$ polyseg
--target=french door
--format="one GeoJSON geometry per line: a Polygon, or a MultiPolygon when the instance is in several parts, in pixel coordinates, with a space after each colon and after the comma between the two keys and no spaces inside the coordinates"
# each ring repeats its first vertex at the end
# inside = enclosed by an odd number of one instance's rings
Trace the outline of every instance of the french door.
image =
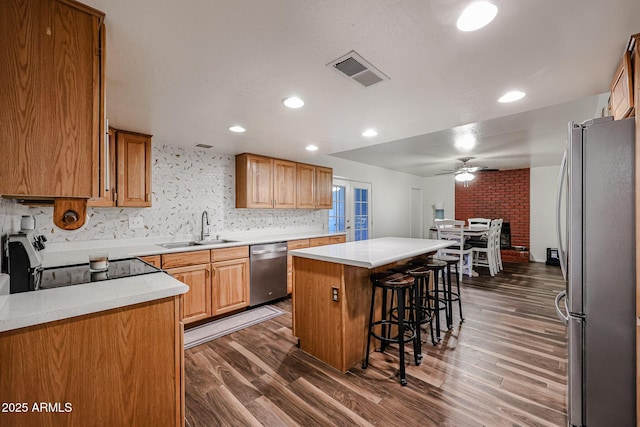
{"type": "Polygon", "coordinates": [[[330,232],[339,232],[346,231],[347,235],[347,241],[365,240],[370,238],[372,230],[371,207],[371,184],[369,183],[338,179],[334,179],[332,195],[333,199],[333,205],[328,218],[329,224],[328,228],[330,232]]]}

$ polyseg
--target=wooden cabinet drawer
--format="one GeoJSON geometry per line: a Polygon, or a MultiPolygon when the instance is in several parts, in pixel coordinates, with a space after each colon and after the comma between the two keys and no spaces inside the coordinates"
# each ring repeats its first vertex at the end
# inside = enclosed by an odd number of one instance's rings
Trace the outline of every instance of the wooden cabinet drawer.
{"type": "Polygon", "coordinates": [[[245,258],[249,258],[249,253],[248,246],[241,246],[237,247],[233,247],[220,249],[215,249],[211,250],[211,262],[215,262],[236,259],[245,258]]]}
{"type": "Polygon", "coordinates": [[[345,235],[341,235],[339,236],[330,236],[329,239],[330,244],[334,244],[345,243],[346,241],[346,237],[345,235]]]}
{"type": "Polygon", "coordinates": [[[161,268],[162,265],[161,260],[161,256],[159,255],[154,255],[150,256],[147,256],[137,257],[143,261],[148,263],[156,267],[161,268]]]}
{"type": "Polygon", "coordinates": [[[300,249],[309,247],[310,243],[309,239],[302,239],[298,240],[288,241],[288,249],[291,250],[300,249]]]}
{"type": "Polygon", "coordinates": [[[311,239],[309,240],[310,246],[310,247],[326,245],[330,244],[330,238],[328,237],[320,237],[322,238],[317,238],[311,239]]]}
{"type": "Polygon", "coordinates": [[[206,264],[210,263],[210,250],[203,250],[201,251],[196,251],[166,254],[162,254],[162,268],[165,269],[169,268],[189,266],[191,265],[206,264]]]}

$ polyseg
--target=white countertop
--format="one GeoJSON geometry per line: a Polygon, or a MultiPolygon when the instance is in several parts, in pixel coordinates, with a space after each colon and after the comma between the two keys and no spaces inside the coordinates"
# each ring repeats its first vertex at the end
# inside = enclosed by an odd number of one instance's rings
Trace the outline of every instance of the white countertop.
{"type": "Polygon", "coordinates": [[[0,295],[0,332],[6,331],[68,318],[145,302],[186,293],[190,289],[186,285],[163,272],[154,273],[99,282],[7,295],[0,295]]]}
{"type": "MultiPolygon", "coordinates": [[[[9,275],[0,274],[0,332],[6,331],[86,314],[117,308],[181,294],[188,292],[188,286],[166,274],[161,272],[92,283],[14,294],[9,294],[9,275]]],[[[161,243],[175,241],[188,241],[190,238],[161,238],[122,240],[69,242],[52,244],[40,254],[44,268],[87,263],[89,254],[98,252],[107,253],[112,260],[141,256],[211,249],[276,242],[337,235],[320,231],[258,236],[254,235],[227,237],[236,241],[223,244],[190,246],[191,247],[168,249],[158,245],[161,243]]]]}
{"type": "Polygon", "coordinates": [[[312,238],[342,235],[346,233],[315,232],[294,233],[257,236],[220,237],[234,241],[229,243],[208,245],[200,245],[169,249],[162,247],[160,243],[187,241],[189,238],[176,239],[171,237],[147,239],[143,241],[137,239],[130,242],[126,240],[96,241],[70,242],[62,244],[55,244],[39,253],[42,259],[43,268],[88,263],[88,257],[90,253],[107,253],[111,260],[142,256],[225,248],[239,246],[270,243],[312,238]]]}
{"type": "Polygon", "coordinates": [[[371,269],[377,267],[430,252],[450,246],[456,242],[442,240],[389,237],[381,238],[324,246],[288,251],[291,255],[295,256],[371,269]]]}

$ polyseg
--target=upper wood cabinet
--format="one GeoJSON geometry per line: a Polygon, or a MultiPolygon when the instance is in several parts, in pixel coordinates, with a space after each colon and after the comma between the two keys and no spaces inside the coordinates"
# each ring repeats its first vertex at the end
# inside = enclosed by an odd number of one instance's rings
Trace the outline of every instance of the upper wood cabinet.
{"type": "Polygon", "coordinates": [[[315,183],[316,209],[331,209],[333,201],[332,199],[333,177],[333,172],[331,168],[316,166],[315,183]]]}
{"type": "Polygon", "coordinates": [[[89,200],[88,205],[95,207],[112,207],[116,206],[129,207],[151,207],[151,135],[109,128],[108,139],[100,142],[101,161],[99,173],[99,197],[89,200]]]}
{"type": "Polygon", "coordinates": [[[297,208],[308,209],[312,209],[316,207],[315,196],[316,166],[305,164],[298,164],[296,169],[297,189],[297,208]]]}
{"type": "Polygon", "coordinates": [[[627,50],[624,54],[615,74],[611,86],[611,113],[616,120],[629,117],[634,108],[633,85],[633,75],[631,65],[631,53],[627,50]]]}
{"type": "Polygon", "coordinates": [[[333,176],[331,168],[317,166],[305,164],[297,164],[297,176],[298,200],[297,207],[307,209],[332,209],[332,184],[333,176]]]}
{"type": "Polygon", "coordinates": [[[0,159],[0,194],[36,198],[89,198],[95,196],[98,187],[95,183],[99,150],[100,128],[102,120],[101,75],[104,70],[102,58],[101,31],[104,14],[74,1],[40,0],[2,0],[0,4],[0,14],[3,18],[0,27],[0,60],[2,71],[0,82],[0,135],[3,150],[0,159]]]}
{"type": "Polygon", "coordinates": [[[143,134],[118,130],[116,133],[117,155],[117,206],[130,207],[151,207],[151,136],[143,134]]]}
{"type": "Polygon", "coordinates": [[[236,208],[277,208],[330,209],[332,205],[332,169],[245,153],[236,156],[236,208]]]}
{"type": "Polygon", "coordinates": [[[273,159],[265,157],[248,154],[236,155],[236,208],[273,208],[273,159]]]}
{"type": "Polygon", "coordinates": [[[287,208],[291,209],[296,207],[296,162],[274,159],[273,164],[274,179],[273,180],[274,202],[274,208],[287,208]]]}

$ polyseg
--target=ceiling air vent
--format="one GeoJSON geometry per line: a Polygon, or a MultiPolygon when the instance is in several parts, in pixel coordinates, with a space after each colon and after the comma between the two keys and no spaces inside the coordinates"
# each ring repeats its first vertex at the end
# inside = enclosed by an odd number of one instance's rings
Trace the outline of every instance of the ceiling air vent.
{"type": "Polygon", "coordinates": [[[333,68],[363,86],[368,87],[389,79],[390,78],[371,64],[354,51],[353,50],[326,65],[333,68]]]}

